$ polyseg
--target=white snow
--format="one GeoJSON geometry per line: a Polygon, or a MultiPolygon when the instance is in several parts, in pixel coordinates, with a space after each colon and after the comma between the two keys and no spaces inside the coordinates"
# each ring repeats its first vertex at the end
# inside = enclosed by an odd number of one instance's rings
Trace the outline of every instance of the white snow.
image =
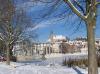
{"type": "MultiPolygon", "coordinates": [[[[22,64],[24,65],[20,64],[20,65],[17,63],[15,64],[16,66],[8,66],[3,63],[4,64],[0,65],[0,74],[79,74],[72,68],[65,67],[59,66],[38,66],[30,64],[22,64]],[[17,64],[18,65],[16,65],[16,64],[17,64]]],[[[14,63],[13,62],[13,64],[14,64],[14,63]]],[[[86,73],[85,72],[85,74],[86,74],[86,73]]]]}
{"type": "Polygon", "coordinates": [[[11,62],[11,65],[9,66],[4,63],[6,62],[0,62],[0,74],[87,74],[87,69],[83,69],[78,67],[72,67],[62,66],[61,63],[64,58],[68,58],[66,59],[71,58],[73,59],[78,58],[84,58],[85,55],[85,58],[87,54],[83,53],[76,53],[74,54],[64,54],[66,55],[62,54],[52,54],[49,56],[50,55],[46,55],[46,57],[47,59],[43,61],[44,60],[36,60],[28,62],[11,62]]]}
{"type": "MultiPolygon", "coordinates": [[[[55,41],[62,40],[66,40],[66,37],[62,35],[53,35],[53,40],[55,41]]],[[[52,42],[52,41],[49,37],[48,42],[52,42]]]]}

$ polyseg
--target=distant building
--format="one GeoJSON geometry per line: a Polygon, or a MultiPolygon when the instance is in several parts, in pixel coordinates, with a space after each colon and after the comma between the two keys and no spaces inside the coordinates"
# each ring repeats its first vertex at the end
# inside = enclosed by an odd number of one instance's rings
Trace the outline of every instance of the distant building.
{"type": "Polygon", "coordinates": [[[53,51],[52,49],[53,53],[61,53],[62,51],[61,45],[64,41],[64,43],[67,42],[67,37],[66,37],[62,35],[56,35],[52,32],[50,35],[48,40],[46,41],[52,44],[52,47],[53,51]]]}
{"type": "MultiPolygon", "coordinates": [[[[50,34],[50,35],[47,41],[43,43],[43,42],[38,43],[40,42],[34,42],[31,46],[27,41],[25,42],[17,42],[13,49],[13,52],[15,56],[19,56],[17,57],[25,60],[26,59],[31,59],[36,58],[40,56],[40,58],[42,54],[43,55],[54,53],[69,53],[80,52],[84,53],[82,52],[86,53],[88,52],[88,48],[87,44],[88,46],[87,39],[85,38],[77,38],[74,40],[70,40],[66,37],[62,35],[56,35],[54,33],[50,34]]],[[[100,39],[98,38],[97,38],[95,44],[96,44],[96,48],[99,52],[100,50],[100,39]]]]}

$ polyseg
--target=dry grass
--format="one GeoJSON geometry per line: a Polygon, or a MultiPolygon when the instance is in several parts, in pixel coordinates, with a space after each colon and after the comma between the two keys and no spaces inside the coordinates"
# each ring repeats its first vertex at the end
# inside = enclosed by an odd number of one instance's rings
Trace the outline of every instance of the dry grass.
{"type": "MultiPolygon", "coordinates": [[[[62,65],[65,66],[71,67],[74,66],[84,67],[88,67],[88,59],[70,59],[68,60],[64,59],[62,65]]],[[[97,60],[98,61],[98,65],[100,68],[100,55],[97,60]]]]}

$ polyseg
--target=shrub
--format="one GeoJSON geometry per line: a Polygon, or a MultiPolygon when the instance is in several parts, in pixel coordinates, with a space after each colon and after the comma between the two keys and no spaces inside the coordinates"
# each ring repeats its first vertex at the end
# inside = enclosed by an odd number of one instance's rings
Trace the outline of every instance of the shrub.
{"type": "Polygon", "coordinates": [[[44,60],[46,60],[45,54],[42,54],[42,55],[41,59],[44,60]]]}
{"type": "Polygon", "coordinates": [[[11,61],[16,62],[17,61],[15,56],[12,56],[10,59],[11,61]]]}

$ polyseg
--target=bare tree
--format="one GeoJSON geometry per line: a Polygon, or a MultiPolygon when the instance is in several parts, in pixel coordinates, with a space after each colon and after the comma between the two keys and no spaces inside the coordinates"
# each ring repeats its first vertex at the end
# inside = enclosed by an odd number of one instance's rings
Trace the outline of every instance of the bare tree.
{"type": "MultiPolygon", "coordinates": [[[[98,7],[100,3],[100,1],[99,0],[54,0],[56,1],[50,0],[51,1],[43,0],[36,0],[39,1],[43,3],[52,3],[53,4],[50,10],[46,15],[46,16],[52,13],[57,7],[58,6],[60,5],[62,1],[64,1],[66,5],[68,5],[74,14],[76,14],[81,20],[85,22],[87,30],[87,34],[88,46],[88,65],[89,63],[88,68],[88,73],[91,74],[98,74],[97,58],[96,54],[95,43],[95,31],[97,19],[97,11],[99,7],[98,7]]],[[[67,14],[66,11],[65,13],[67,14]]],[[[61,15],[63,15],[62,13],[61,15]]]]}
{"type": "Polygon", "coordinates": [[[25,10],[19,9],[17,10],[14,6],[14,5],[11,0],[5,0],[7,1],[1,0],[0,1],[0,3],[4,3],[5,4],[1,4],[0,9],[1,16],[0,14],[1,18],[0,16],[0,40],[2,40],[6,47],[7,52],[6,50],[7,60],[7,64],[10,65],[10,60],[12,56],[12,51],[13,47],[17,40],[18,41],[22,36],[24,38],[25,35],[26,37],[25,33],[27,28],[31,27],[29,26],[34,27],[36,26],[33,26],[31,20],[29,19],[24,11],[25,10]]]}
{"type": "MultiPolygon", "coordinates": [[[[87,29],[87,33],[88,45],[88,73],[91,74],[98,74],[97,58],[96,54],[95,43],[95,31],[96,23],[97,9],[98,2],[95,0],[85,0],[85,4],[86,4],[85,10],[83,14],[77,9],[79,8],[76,8],[70,0],[64,0],[69,6],[75,14],[81,18],[81,19],[85,21],[87,29]]],[[[74,0],[73,0],[76,4],[77,2],[77,6],[82,9],[82,6],[80,5],[78,1],[74,0]]]]}

